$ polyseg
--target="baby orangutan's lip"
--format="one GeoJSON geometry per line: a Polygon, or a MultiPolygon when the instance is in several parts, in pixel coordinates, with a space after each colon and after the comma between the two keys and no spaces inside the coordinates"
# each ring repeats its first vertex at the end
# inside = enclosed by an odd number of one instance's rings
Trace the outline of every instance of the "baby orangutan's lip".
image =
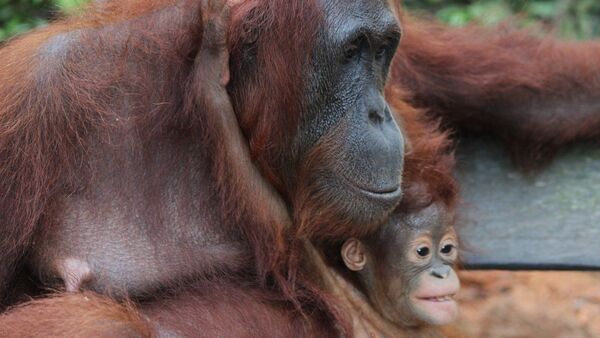
{"type": "Polygon", "coordinates": [[[419,290],[422,292],[417,292],[413,296],[415,299],[423,301],[440,302],[449,301],[453,301],[455,297],[459,290],[459,285],[445,285],[442,287],[431,288],[427,291],[423,290],[419,290]]]}

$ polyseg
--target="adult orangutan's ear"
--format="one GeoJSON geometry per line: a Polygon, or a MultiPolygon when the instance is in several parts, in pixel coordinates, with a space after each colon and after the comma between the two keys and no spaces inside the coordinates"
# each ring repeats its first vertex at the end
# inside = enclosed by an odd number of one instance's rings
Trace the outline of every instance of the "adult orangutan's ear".
{"type": "Polygon", "coordinates": [[[344,243],[341,250],[341,255],[343,260],[346,267],[352,271],[359,271],[363,270],[367,262],[367,255],[364,246],[361,241],[355,238],[351,238],[344,243]]]}

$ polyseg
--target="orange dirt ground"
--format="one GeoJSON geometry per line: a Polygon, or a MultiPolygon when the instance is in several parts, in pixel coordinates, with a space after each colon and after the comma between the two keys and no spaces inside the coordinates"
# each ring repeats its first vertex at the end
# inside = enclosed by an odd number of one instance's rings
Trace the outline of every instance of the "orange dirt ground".
{"type": "Polygon", "coordinates": [[[444,328],[445,335],[452,338],[542,338],[559,338],[600,337],[600,273],[593,272],[524,272],[482,271],[480,272],[461,272],[462,291],[459,295],[460,317],[454,325],[444,328]]]}

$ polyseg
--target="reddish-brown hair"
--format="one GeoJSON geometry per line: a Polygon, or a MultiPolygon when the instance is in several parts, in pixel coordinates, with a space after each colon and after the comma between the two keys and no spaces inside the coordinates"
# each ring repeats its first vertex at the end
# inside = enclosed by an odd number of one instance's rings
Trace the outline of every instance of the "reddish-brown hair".
{"type": "MultiPolygon", "coordinates": [[[[80,15],[59,21],[45,28],[12,41],[0,50],[3,63],[0,67],[0,189],[0,219],[3,224],[0,263],[0,285],[9,281],[34,238],[49,228],[60,196],[82,190],[94,183],[93,166],[89,160],[89,148],[95,142],[112,144],[115,133],[134,132],[143,140],[171,137],[174,131],[185,137],[202,134],[206,152],[212,154],[214,179],[225,224],[237,224],[252,248],[258,277],[264,281],[270,276],[285,284],[284,259],[288,221],[270,216],[269,200],[257,200],[251,193],[258,182],[244,182],[231,169],[238,166],[229,162],[231,151],[223,148],[223,133],[236,133],[238,129],[224,130],[211,123],[211,112],[203,115],[202,101],[195,98],[194,58],[202,38],[202,1],[184,0],[132,1],[94,3],[80,15]],[[124,91],[130,103],[124,119],[114,98],[124,91]]],[[[303,74],[320,17],[314,1],[288,0],[247,0],[232,7],[228,43],[231,50],[231,81],[229,88],[240,126],[249,142],[250,157],[257,163],[268,182],[283,191],[280,178],[287,155],[285,147],[296,131],[302,109],[303,74]],[[239,68],[250,49],[255,62],[251,70],[239,68]],[[303,29],[290,30],[289,25],[303,29]]],[[[161,227],[158,207],[142,216],[155,232],[161,227]]],[[[161,196],[150,194],[150,203],[160,203],[161,196]]]]}
{"type": "Polygon", "coordinates": [[[46,337],[50,338],[67,337],[142,337],[146,338],[155,337],[152,326],[147,322],[131,303],[120,304],[110,299],[91,292],[73,294],[62,294],[31,301],[8,311],[0,316],[0,336],[8,338],[27,337],[46,337]]]}
{"type": "Polygon", "coordinates": [[[495,29],[486,29],[472,25],[464,28],[454,28],[404,15],[402,20],[407,27],[402,44],[392,68],[392,82],[407,89],[408,95],[404,98],[414,106],[426,109],[428,115],[442,118],[445,128],[458,128],[497,137],[507,145],[515,162],[525,168],[531,168],[547,162],[560,146],[578,140],[597,140],[600,136],[600,110],[597,103],[598,82],[597,77],[600,67],[596,61],[600,48],[599,41],[575,42],[537,36],[525,30],[516,30],[507,24],[495,29]]]}

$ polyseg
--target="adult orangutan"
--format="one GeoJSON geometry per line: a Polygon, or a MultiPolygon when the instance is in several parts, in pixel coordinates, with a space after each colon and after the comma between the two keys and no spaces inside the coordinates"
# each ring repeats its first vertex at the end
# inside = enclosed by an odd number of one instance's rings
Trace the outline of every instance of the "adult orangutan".
{"type": "MultiPolygon", "coordinates": [[[[347,290],[327,283],[328,268],[309,259],[301,276],[314,285],[321,285],[325,290],[303,297],[301,306],[306,312],[298,313],[299,309],[273,292],[265,289],[250,281],[199,280],[138,303],[136,309],[128,305],[120,305],[109,299],[90,293],[75,294],[46,298],[23,304],[0,317],[0,334],[9,337],[30,336],[34,337],[51,336],[60,336],[179,337],[214,336],[220,335],[235,337],[253,336],[270,337],[314,337],[339,336],[341,330],[349,335],[364,333],[362,327],[354,328],[349,320],[359,314],[344,298],[338,299],[338,290],[347,290]],[[334,310],[335,319],[328,315],[327,310],[334,310]]],[[[453,160],[449,152],[449,140],[421,113],[400,101],[401,91],[397,88],[388,94],[394,94],[391,103],[404,114],[403,125],[412,142],[406,161],[408,168],[403,185],[405,195],[402,203],[395,211],[395,217],[416,214],[429,210],[433,203],[443,205],[448,210],[452,210],[456,197],[456,189],[451,174],[453,160]]],[[[386,320],[376,307],[372,309],[365,303],[369,319],[380,318],[368,331],[384,334],[392,331],[396,333],[410,332],[410,336],[431,334],[430,327],[410,328],[403,326],[378,325],[386,320]]],[[[307,257],[314,257],[315,251],[309,249],[307,257]]],[[[441,215],[444,222],[438,224],[445,226],[448,217],[441,215]]],[[[383,233],[381,227],[376,233],[383,233]]]]}
{"type": "Polygon", "coordinates": [[[40,277],[44,286],[65,284],[68,290],[83,288],[139,296],[184,280],[214,276],[236,276],[284,279],[286,233],[303,237],[369,234],[393,210],[401,196],[400,179],[403,160],[403,139],[382,93],[391,60],[401,36],[394,7],[381,1],[232,0],[230,21],[220,19],[221,1],[107,1],[91,6],[83,15],[61,21],[13,41],[0,50],[0,198],[0,286],[4,294],[16,271],[40,277]],[[224,85],[231,98],[235,115],[225,97],[224,85]],[[292,212],[296,230],[288,229],[292,212]],[[225,45],[230,50],[231,60],[222,52],[225,45]]]}

